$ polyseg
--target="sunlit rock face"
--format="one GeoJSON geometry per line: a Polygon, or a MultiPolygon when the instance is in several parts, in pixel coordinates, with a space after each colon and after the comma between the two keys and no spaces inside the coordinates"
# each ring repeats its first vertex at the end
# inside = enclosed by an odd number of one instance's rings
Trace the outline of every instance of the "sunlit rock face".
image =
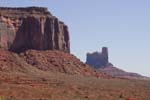
{"type": "Polygon", "coordinates": [[[57,18],[50,13],[47,9],[48,8],[38,7],[16,8],[9,8],[1,7],[0,10],[0,48],[1,48],[15,52],[19,53],[22,52],[23,52],[29,49],[44,50],[58,50],[70,53],[70,44],[69,33],[67,25],[66,25],[57,18]]]}

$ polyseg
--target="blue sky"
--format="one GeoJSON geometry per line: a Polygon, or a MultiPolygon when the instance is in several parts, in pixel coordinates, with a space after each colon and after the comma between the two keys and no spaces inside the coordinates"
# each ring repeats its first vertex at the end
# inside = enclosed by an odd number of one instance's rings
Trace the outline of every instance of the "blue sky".
{"type": "Polygon", "coordinates": [[[48,8],[52,14],[56,16],[67,24],[69,28],[71,39],[71,52],[83,61],[85,62],[86,57],[86,53],[89,52],[100,51],[102,46],[107,46],[109,49],[109,55],[110,61],[116,66],[127,71],[141,73],[139,74],[150,76],[150,63],[149,65],[150,57],[150,14],[150,0],[0,0],[0,5],[7,6],[43,6],[48,8]]]}

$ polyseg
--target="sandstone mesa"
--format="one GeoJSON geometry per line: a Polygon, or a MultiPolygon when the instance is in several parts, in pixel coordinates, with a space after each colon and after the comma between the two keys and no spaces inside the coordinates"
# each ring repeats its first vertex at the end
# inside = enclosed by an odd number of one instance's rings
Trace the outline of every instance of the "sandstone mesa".
{"type": "Polygon", "coordinates": [[[54,16],[49,12],[47,8],[39,7],[16,8],[12,8],[0,7],[0,47],[4,49],[19,53],[30,49],[41,50],[58,50],[70,53],[70,43],[68,27],[63,22],[58,20],[58,18],[54,16]]]}

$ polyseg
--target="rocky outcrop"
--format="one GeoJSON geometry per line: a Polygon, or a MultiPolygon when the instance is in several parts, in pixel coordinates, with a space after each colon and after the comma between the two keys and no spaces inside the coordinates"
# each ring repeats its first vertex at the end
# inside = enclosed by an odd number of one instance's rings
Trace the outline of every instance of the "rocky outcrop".
{"type": "Polygon", "coordinates": [[[112,64],[109,62],[108,55],[108,49],[107,47],[103,47],[102,50],[102,52],[87,53],[87,57],[86,64],[87,64],[94,68],[101,73],[101,72],[105,73],[114,77],[124,78],[137,79],[146,79],[146,77],[136,73],[128,72],[125,71],[116,67],[112,64]]]}
{"type": "Polygon", "coordinates": [[[19,53],[25,51],[29,49],[44,50],[58,50],[70,53],[70,43],[68,27],[62,22],[57,19],[59,18],[54,17],[47,9],[47,8],[38,7],[18,8],[5,8],[1,7],[0,10],[0,47],[4,49],[19,53]]]}
{"type": "Polygon", "coordinates": [[[24,52],[19,54],[11,52],[6,50],[1,50],[0,48],[0,73],[4,72],[7,73],[22,73],[28,75],[33,75],[37,76],[37,74],[43,75],[41,73],[45,74],[56,73],[62,73],[68,75],[72,75],[87,76],[101,78],[106,78],[108,79],[113,77],[104,73],[100,73],[89,66],[80,61],[79,59],[72,55],[71,54],[59,51],[49,50],[44,51],[34,50],[28,50],[24,52]]]}
{"type": "Polygon", "coordinates": [[[108,59],[108,48],[107,47],[103,47],[102,50],[102,52],[101,52],[87,53],[86,64],[87,64],[94,67],[95,68],[106,67],[109,62],[108,59]]]}
{"type": "Polygon", "coordinates": [[[123,78],[134,79],[146,79],[148,78],[137,73],[129,72],[127,72],[112,65],[113,64],[107,64],[109,65],[103,68],[99,68],[98,71],[101,72],[105,73],[109,75],[111,75],[115,77],[123,78]]]}

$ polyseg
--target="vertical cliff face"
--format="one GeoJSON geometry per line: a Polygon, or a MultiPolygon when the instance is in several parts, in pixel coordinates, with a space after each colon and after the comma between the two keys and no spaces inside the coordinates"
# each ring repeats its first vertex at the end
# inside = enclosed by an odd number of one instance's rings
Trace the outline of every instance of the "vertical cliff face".
{"type": "Polygon", "coordinates": [[[94,67],[95,68],[99,68],[107,66],[108,62],[109,64],[108,57],[108,48],[107,47],[103,47],[102,50],[102,52],[101,52],[87,53],[86,64],[87,64],[94,67]]]}
{"type": "Polygon", "coordinates": [[[102,50],[102,52],[101,53],[103,66],[105,66],[109,63],[108,54],[108,48],[107,47],[103,47],[102,50]]]}
{"type": "Polygon", "coordinates": [[[49,12],[48,12],[47,8],[35,7],[29,7],[27,8],[0,8],[0,47],[4,49],[9,49],[7,50],[13,51],[19,53],[29,49],[44,50],[58,50],[70,53],[70,43],[68,27],[62,22],[58,20],[59,19],[55,17],[49,12]]]}

